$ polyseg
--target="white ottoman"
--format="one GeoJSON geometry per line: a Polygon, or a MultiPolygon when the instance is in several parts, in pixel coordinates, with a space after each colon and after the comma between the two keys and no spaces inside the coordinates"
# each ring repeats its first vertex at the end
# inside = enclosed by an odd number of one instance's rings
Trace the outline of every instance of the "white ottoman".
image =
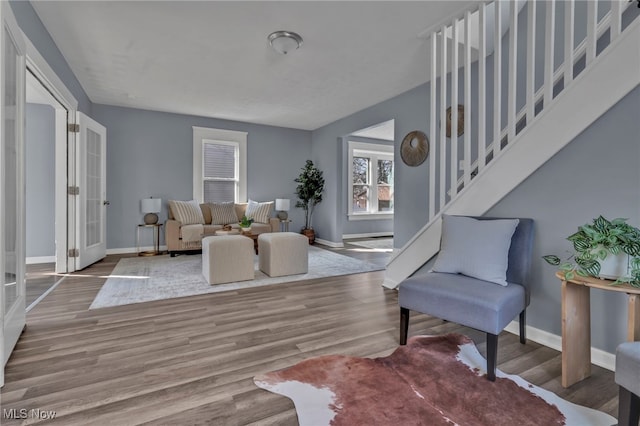
{"type": "Polygon", "coordinates": [[[308,238],[300,234],[289,232],[277,232],[275,233],[264,233],[259,235],[258,240],[259,264],[260,270],[272,277],[299,274],[303,274],[308,272],[308,250],[309,242],[308,238]]]}
{"type": "Polygon", "coordinates": [[[212,236],[203,238],[202,243],[202,273],[209,284],[217,284],[248,280],[252,280],[255,276],[254,267],[254,245],[252,239],[239,235],[224,235],[220,236],[212,236]]]}

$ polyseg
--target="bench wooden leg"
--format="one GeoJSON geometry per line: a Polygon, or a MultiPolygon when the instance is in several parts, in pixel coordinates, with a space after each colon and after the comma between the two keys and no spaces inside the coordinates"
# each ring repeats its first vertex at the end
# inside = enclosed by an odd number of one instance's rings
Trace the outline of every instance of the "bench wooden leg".
{"type": "Polygon", "coordinates": [[[520,343],[522,344],[526,344],[526,309],[525,309],[520,313],[519,319],[519,323],[520,343]]]}
{"type": "Polygon", "coordinates": [[[640,419],[640,397],[632,393],[628,390],[620,386],[619,391],[619,398],[618,421],[618,426],[638,426],[640,419]]]}
{"type": "Polygon", "coordinates": [[[407,341],[409,321],[410,311],[409,309],[401,307],[400,310],[400,345],[406,345],[407,341]]]}
{"type": "Polygon", "coordinates": [[[495,381],[496,375],[497,356],[498,340],[498,336],[487,332],[486,350],[487,354],[487,378],[491,381],[495,381]]]}

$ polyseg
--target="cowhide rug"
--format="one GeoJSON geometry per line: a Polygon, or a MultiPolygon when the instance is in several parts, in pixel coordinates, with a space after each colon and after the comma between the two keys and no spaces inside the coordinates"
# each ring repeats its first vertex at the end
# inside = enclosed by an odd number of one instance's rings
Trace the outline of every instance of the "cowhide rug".
{"type": "Polygon", "coordinates": [[[420,336],[411,338],[406,346],[401,346],[389,356],[373,359],[335,355],[311,358],[288,368],[254,377],[256,386],[291,398],[295,405],[300,425],[394,425],[537,425],[615,425],[616,419],[602,412],[573,404],[514,375],[508,375],[498,371],[496,381],[491,383],[485,378],[486,361],[477,350],[472,340],[458,333],[442,336],[420,336]]]}

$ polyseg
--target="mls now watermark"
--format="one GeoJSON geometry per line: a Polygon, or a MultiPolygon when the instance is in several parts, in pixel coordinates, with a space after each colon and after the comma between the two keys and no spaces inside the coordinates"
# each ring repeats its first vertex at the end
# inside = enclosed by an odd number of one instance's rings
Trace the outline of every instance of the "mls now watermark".
{"type": "Polygon", "coordinates": [[[56,418],[56,411],[52,410],[30,409],[24,409],[13,408],[9,409],[3,409],[2,413],[4,419],[31,419],[48,420],[56,418]]]}

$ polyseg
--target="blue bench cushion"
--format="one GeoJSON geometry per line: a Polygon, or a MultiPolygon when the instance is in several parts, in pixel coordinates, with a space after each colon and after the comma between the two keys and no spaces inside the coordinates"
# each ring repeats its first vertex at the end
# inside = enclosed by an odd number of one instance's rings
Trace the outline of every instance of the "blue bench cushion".
{"type": "Polygon", "coordinates": [[[616,352],[615,382],[619,385],[631,392],[637,395],[640,395],[640,342],[626,342],[619,345],[616,352]]]}
{"type": "Polygon", "coordinates": [[[504,327],[525,309],[525,288],[519,284],[509,283],[505,286],[497,286],[493,283],[457,274],[431,272],[423,274],[416,275],[405,280],[400,284],[399,301],[400,306],[419,312],[426,312],[430,315],[454,322],[479,330],[497,335],[502,331],[504,327]]]}

